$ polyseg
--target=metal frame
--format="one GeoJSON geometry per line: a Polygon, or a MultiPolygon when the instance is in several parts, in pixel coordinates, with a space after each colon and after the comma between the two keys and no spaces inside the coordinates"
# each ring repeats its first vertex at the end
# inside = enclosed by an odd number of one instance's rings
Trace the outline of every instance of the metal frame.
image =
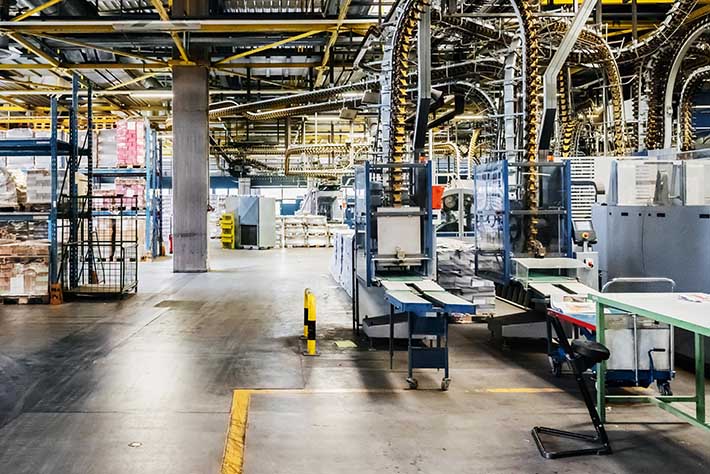
{"type": "Polygon", "coordinates": [[[613,294],[609,296],[598,294],[589,297],[596,302],[597,338],[601,345],[605,343],[606,316],[605,309],[611,309],[651,319],[684,329],[694,334],[695,351],[695,394],[690,396],[659,396],[607,395],[605,382],[606,370],[606,362],[598,363],[597,374],[597,407],[603,424],[606,420],[606,401],[638,403],[642,402],[651,403],[664,410],[697,427],[710,430],[710,423],[706,423],[705,406],[705,372],[704,337],[710,337],[710,329],[679,321],[663,314],[632,306],[614,300],[613,294]],[[673,403],[695,403],[695,414],[691,414],[674,406],[673,403]]]}
{"type": "MultiPolygon", "coordinates": [[[[378,212],[373,208],[371,200],[371,173],[374,171],[398,168],[413,170],[418,169],[424,169],[426,177],[426,188],[430,191],[432,182],[431,161],[424,163],[406,163],[374,164],[367,161],[363,166],[356,169],[356,184],[358,174],[364,182],[364,203],[366,211],[363,216],[356,216],[355,221],[356,254],[362,251],[366,266],[363,279],[359,271],[355,267],[356,277],[369,287],[377,284],[377,276],[375,270],[375,259],[379,256],[374,251],[371,244],[374,239],[373,232],[373,220],[377,219],[378,212]],[[365,233],[365,239],[364,248],[360,248],[357,243],[357,233],[365,233]]],[[[421,228],[423,252],[419,271],[416,273],[421,276],[431,275],[433,271],[433,223],[432,200],[431,192],[427,192],[426,209],[422,212],[417,213],[424,222],[421,228]]],[[[357,206],[357,193],[361,191],[356,191],[356,206],[357,206]]]]}
{"type": "MultiPolygon", "coordinates": [[[[474,167],[474,229],[478,229],[479,219],[489,218],[502,219],[502,252],[498,251],[502,259],[502,273],[485,273],[486,277],[500,284],[507,285],[512,280],[512,266],[513,250],[509,232],[511,216],[530,214],[528,210],[511,210],[510,168],[514,168],[519,173],[526,168],[533,166],[543,170],[550,167],[562,168],[563,172],[561,192],[564,196],[565,208],[554,211],[538,210],[536,215],[564,215],[563,233],[558,239],[562,247],[561,256],[572,258],[573,254],[572,236],[571,165],[570,161],[532,164],[527,162],[512,163],[507,159],[474,167]],[[501,194],[503,203],[503,209],[493,210],[479,209],[480,201],[478,194],[479,187],[484,187],[483,181],[499,174],[497,178],[502,184],[501,194]]],[[[487,251],[481,250],[479,243],[479,236],[476,234],[476,255],[475,259],[476,275],[480,272],[479,259],[480,255],[490,255],[487,251]]],[[[520,254],[516,257],[523,257],[527,254],[520,254]]]]}

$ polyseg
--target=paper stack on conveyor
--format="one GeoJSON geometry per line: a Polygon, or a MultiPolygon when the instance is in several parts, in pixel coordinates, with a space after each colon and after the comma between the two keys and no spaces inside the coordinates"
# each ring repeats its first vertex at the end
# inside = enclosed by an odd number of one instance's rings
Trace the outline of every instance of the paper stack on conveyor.
{"type": "Polygon", "coordinates": [[[347,229],[338,229],[332,235],[332,240],[334,245],[334,249],[331,260],[330,270],[334,279],[346,292],[352,299],[353,277],[352,256],[354,231],[347,229]]]}
{"type": "Polygon", "coordinates": [[[438,282],[440,286],[450,292],[476,305],[476,316],[492,315],[495,310],[495,287],[493,282],[475,276],[475,244],[452,238],[437,238],[437,264],[438,282]]]}

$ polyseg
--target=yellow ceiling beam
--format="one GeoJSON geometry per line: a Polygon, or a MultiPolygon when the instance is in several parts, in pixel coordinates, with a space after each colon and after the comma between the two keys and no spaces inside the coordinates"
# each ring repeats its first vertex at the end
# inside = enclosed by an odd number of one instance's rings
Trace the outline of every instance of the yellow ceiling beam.
{"type": "Polygon", "coordinates": [[[127,81],[119,83],[107,88],[106,90],[116,90],[126,86],[134,84],[150,78],[155,76],[158,72],[150,72],[127,81]]]}
{"type": "MultiPolygon", "coordinates": [[[[176,46],[183,61],[190,62],[189,57],[180,38],[178,33],[174,31],[170,31],[170,35],[175,45],[176,46]]],[[[170,17],[167,11],[162,4],[162,0],[151,0],[151,4],[153,5],[162,21],[166,22],[170,22],[170,17]]]]}
{"type": "Polygon", "coordinates": [[[54,5],[63,1],[64,0],[50,0],[33,8],[11,19],[11,21],[16,22],[21,21],[54,5]]]}
{"type": "Polygon", "coordinates": [[[135,59],[146,62],[159,62],[167,65],[168,63],[159,59],[147,57],[136,53],[132,53],[120,50],[98,46],[91,44],[79,41],[67,39],[60,37],[42,34],[32,34],[32,36],[50,40],[82,48],[91,49],[129,58],[135,59]]]}
{"type": "Polygon", "coordinates": [[[40,48],[36,46],[26,39],[25,37],[18,33],[9,33],[8,36],[27,50],[33,54],[45,60],[51,66],[54,68],[58,68],[60,64],[59,60],[51,56],[45,52],[40,48]]]}
{"type": "MultiPolygon", "coordinates": [[[[213,64],[218,65],[229,63],[234,60],[239,59],[280,46],[291,42],[306,38],[322,32],[322,30],[312,30],[297,35],[251,49],[228,57],[218,61],[213,64]]],[[[345,0],[349,2],[351,0],[345,0]]]]}
{"type": "Polygon", "coordinates": [[[49,64],[39,63],[41,64],[0,64],[0,70],[51,70],[55,69],[76,70],[116,69],[129,70],[170,70],[169,66],[162,63],[152,63],[148,64],[136,63],[92,63],[70,64],[59,64],[56,66],[49,64]]]}
{"type": "Polygon", "coordinates": [[[327,65],[330,58],[331,50],[336,42],[339,32],[339,30],[347,15],[350,6],[351,0],[344,0],[341,5],[336,27],[332,33],[327,44],[326,45],[323,54],[321,64],[318,68],[317,77],[315,83],[315,87],[320,87],[323,83],[325,71],[327,70],[327,65]]]}
{"type": "MultiPolygon", "coordinates": [[[[93,20],[63,21],[52,20],[13,22],[0,22],[0,32],[10,32],[56,34],[68,35],[73,34],[138,34],[176,32],[210,33],[301,33],[314,30],[327,31],[337,26],[338,22],[334,19],[304,20],[235,20],[231,19],[213,20],[193,20],[150,21],[140,22],[123,20],[119,21],[93,20]]],[[[364,34],[368,28],[377,24],[377,19],[347,19],[342,22],[341,31],[352,31],[359,34],[364,34]]]]}

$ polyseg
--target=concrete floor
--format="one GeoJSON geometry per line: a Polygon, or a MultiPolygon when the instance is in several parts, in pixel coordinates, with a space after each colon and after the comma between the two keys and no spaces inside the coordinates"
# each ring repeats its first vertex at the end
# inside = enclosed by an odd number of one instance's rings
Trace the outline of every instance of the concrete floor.
{"type": "MultiPolygon", "coordinates": [[[[661,410],[642,406],[611,407],[608,428],[615,452],[614,456],[548,461],[540,457],[528,431],[540,423],[567,429],[588,429],[588,418],[569,377],[554,380],[538,347],[499,348],[490,342],[484,325],[453,325],[451,332],[453,382],[449,392],[436,391],[441,375],[431,371],[419,373],[420,391],[405,391],[405,353],[398,352],[395,371],[389,371],[386,352],[360,348],[338,349],[333,341],[352,339],[349,300],[328,276],[329,249],[254,251],[224,251],[212,246],[211,273],[172,275],[169,259],[142,265],[139,294],[121,301],[65,304],[61,306],[0,306],[0,474],[219,473],[234,388],[293,390],[253,392],[248,417],[244,470],[245,474],[356,473],[582,473],[661,472],[706,473],[710,471],[710,434],[684,424],[661,410]],[[318,296],[320,358],[301,357],[302,291],[308,285],[318,296]]],[[[688,373],[681,373],[673,388],[678,394],[693,387],[688,373]]]]}

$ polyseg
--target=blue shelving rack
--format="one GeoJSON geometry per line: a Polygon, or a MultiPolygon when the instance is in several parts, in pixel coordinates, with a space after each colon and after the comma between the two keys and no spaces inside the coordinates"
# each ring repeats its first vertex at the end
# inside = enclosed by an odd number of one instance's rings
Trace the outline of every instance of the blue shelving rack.
{"type": "MultiPolygon", "coordinates": [[[[145,177],[145,198],[146,208],[144,212],[135,213],[131,214],[145,217],[145,251],[153,257],[160,256],[162,243],[162,188],[163,184],[162,173],[162,142],[157,137],[157,132],[153,130],[146,123],[146,144],[145,167],[137,168],[93,168],[92,175],[96,179],[123,177],[145,177]]],[[[81,169],[80,171],[87,173],[89,169],[81,169]]]]}
{"type": "MultiPolygon", "coordinates": [[[[0,156],[47,156],[51,158],[50,166],[51,192],[49,212],[0,212],[0,221],[11,222],[48,221],[48,238],[50,243],[49,262],[49,278],[50,286],[59,284],[59,262],[58,253],[59,249],[57,227],[59,217],[69,219],[71,236],[78,234],[78,196],[75,176],[81,157],[86,156],[88,160],[88,177],[90,182],[92,177],[91,152],[91,137],[87,149],[81,147],[78,142],[78,94],[79,86],[78,78],[75,74],[72,82],[72,103],[69,109],[69,142],[58,139],[58,101],[56,97],[50,98],[51,132],[50,138],[32,139],[12,139],[0,140],[0,156]],[[59,200],[62,194],[63,183],[69,181],[68,197],[69,205],[67,215],[59,210],[59,200]],[[61,157],[66,161],[66,171],[61,185],[59,179],[59,161],[61,157]]],[[[91,129],[91,90],[89,85],[88,102],[88,124],[91,129]]],[[[70,271],[78,267],[78,256],[71,255],[70,271]]],[[[91,199],[90,187],[88,199],[91,199]]]]}

